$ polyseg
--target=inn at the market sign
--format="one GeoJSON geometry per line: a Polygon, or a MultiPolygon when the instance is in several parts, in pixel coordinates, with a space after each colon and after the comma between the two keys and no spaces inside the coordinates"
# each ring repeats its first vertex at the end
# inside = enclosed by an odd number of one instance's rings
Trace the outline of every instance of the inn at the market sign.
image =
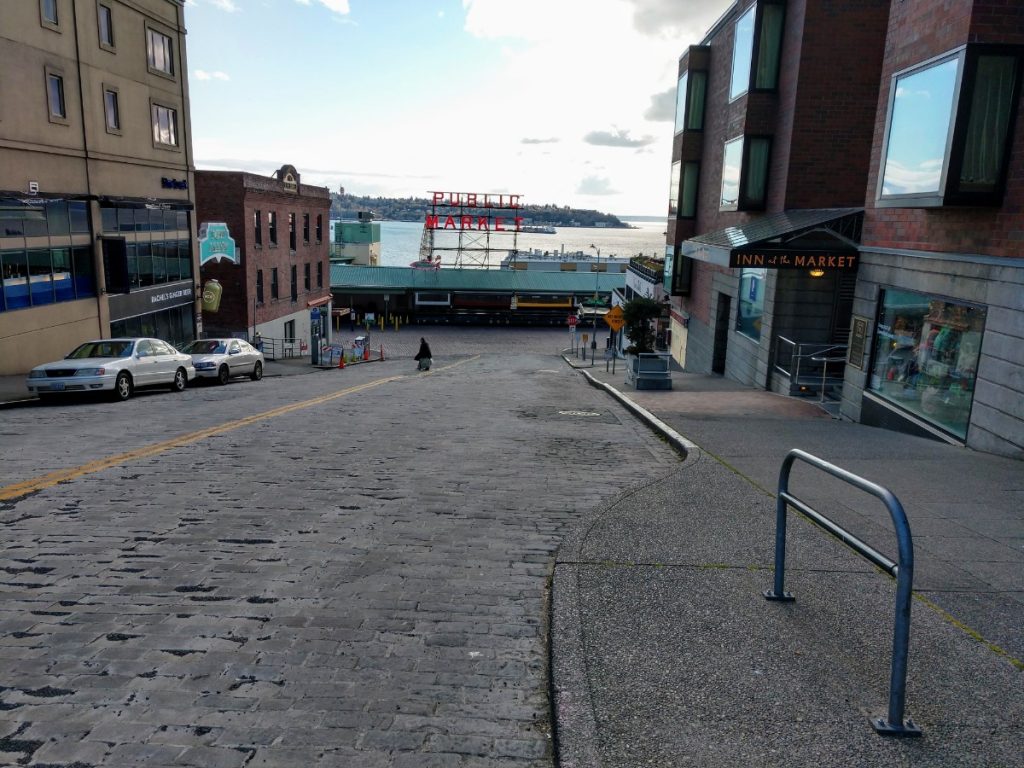
{"type": "Polygon", "coordinates": [[[733,250],[729,255],[729,268],[758,268],[803,270],[814,269],[843,272],[856,272],[858,263],[858,251],[806,251],[783,249],[759,249],[748,252],[733,250]]]}

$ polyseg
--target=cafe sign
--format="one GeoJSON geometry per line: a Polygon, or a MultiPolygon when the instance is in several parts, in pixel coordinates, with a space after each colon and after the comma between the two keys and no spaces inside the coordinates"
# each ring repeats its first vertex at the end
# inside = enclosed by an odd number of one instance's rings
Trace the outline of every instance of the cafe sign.
{"type": "Polygon", "coordinates": [[[236,251],[235,241],[231,237],[226,223],[220,222],[201,223],[198,236],[200,259],[200,267],[208,262],[222,259],[237,265],[240,261],[236,251]]]}
{"type": "Polygon", "coordinates": [[[856,272],[858,263],[858,253],[854,251],[804,251],[776,249],[760,249],[756,251],[746,252],[731,251],[728,265],[733,268],[751,268],[796,269],[808,270],[812,269],[845,272],[856,272]]]}

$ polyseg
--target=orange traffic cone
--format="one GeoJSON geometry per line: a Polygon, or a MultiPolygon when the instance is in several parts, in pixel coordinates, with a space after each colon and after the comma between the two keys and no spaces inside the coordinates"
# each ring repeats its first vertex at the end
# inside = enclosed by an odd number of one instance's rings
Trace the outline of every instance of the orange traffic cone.
{"type": "Polygon", "coordinates": [[[345,358],[344,352],[342,352],[339,359],[339,363],[337,367],[341,369],[345,368],[345,361],[344,356],[345,358]]]}
{"type": "Polygon", "coordinates": [[[368,346],[365,346],[363,352],[363,359],[364,361],[369,360],[369,350],[368,346]]]}

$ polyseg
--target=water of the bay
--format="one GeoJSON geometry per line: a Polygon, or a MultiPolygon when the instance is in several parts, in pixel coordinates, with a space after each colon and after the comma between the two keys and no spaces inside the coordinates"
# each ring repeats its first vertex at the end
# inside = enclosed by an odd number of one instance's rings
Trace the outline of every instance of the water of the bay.
{"type": "MultiPolygon", "coordinates": [[[[557,228],[555,234],[517,233],[514,239],[512,233],[492,232],[487,243],[490,253],[487,263],[495,268],[513,247],[521,251],[536,249],[547,251],[583,252],[595,257],[599,248],[601,257],[633,257],[641,254],[659,256],[665,253],[665,221],[629,221],[633,229],[619,229],[572,227],[557,228]]],[[[382,221],[381,226],[381,266],[408,266],[418,259],[423,229],[423,222],[382,221]]],[[[453,248],[457,247],[458,237],[452,233],[437,232],[435,243],[453,248]]],[[[483,242],[478,233],[464,235],[464,245],[482,249],[483,242]]],[[[480,251],[468,252],[463,257],[463,265],[477,264],[483,259],[480,251]]],[[[453,265],[457,256],[455,250],[438,251],[445,266],[453,265]]]]}

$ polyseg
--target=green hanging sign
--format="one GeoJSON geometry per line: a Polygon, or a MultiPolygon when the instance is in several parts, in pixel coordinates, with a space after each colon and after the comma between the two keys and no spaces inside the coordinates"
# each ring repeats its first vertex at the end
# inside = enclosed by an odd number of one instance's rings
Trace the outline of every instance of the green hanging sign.
{"type": "Polygon", "coordinates": [[[226,223],[220,222],[201,223],[198,236],[200,259],[200,267],[208,262],[221,259],[231,262],[236,265],[240,263],[234,240],[231,237],[226,223]]]}

